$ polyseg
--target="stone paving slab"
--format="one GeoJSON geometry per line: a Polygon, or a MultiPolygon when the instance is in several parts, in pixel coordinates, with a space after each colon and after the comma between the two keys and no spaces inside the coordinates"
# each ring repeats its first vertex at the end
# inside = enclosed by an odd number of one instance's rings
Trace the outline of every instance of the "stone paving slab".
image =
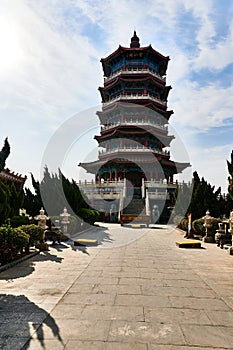
{"type": "MultiPolygon", "coordinates": [[[[70,242],[52,247],[49,252],[44,252],[9,269],[0,273],[0,350],[7,350],[69,350],[73,349],[86,350],[188,350],[233,349],[233,257],[213,244],[202,243],[203,250],[178,249],[174,243],[181,238],[180,232],[164,226],[159,229],[137,229],[123,228],[118,225],[104,225],[104,235],[110,238],[102,243],[101,247],[92,247],[85,249],[77,249],[70,242]],[[124,245],[124,237],[129,237],[128,243],[124,245]]],[[[101,238],[102,232],[100,228],[88,233],[90,239],[97,234],[97,239],[101,238]]]]}

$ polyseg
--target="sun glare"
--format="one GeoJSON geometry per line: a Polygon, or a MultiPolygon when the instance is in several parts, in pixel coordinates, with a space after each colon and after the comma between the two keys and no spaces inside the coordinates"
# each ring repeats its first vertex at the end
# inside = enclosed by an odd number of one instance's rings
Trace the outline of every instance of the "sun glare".
{"type": "Polygon", "coordinates": [[[7,22],[4,18],[0,18],[0,72],[1,74],[6,72],[14,68],[19,62],[22,56],[22,50],[20,46],[19,34],[16,27],[13,23],[7,22]]]}

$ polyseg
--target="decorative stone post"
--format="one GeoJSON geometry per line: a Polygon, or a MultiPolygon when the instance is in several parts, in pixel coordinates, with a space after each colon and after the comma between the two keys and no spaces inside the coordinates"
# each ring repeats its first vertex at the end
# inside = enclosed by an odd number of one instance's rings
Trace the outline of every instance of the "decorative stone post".
{"type": "Polygon", "coordinates": [[[229,254],[232,255],[233,255],[233,209],[230,213],[229,222],[229,232],[232,236],[232,245],[229,249],[229,254]]]}
{"type": "Polygon", "coordinates": [[[60,214],[61,218],[62,218],[61,221],[62,227],[62,231],[66,236],[68,231],[68,226],[70,223],[69,219],[70,215],[67,211],[67,208],[65,207],[62,214],[60,214]]]}
{"type": "Polygon", "coordinates": [[[204,220],[204,225],[206,230],[206,234],[203,238],[203,241],[209,243],[213,243],[214,241],[214,239],[210,231],[210,230],[212,227],[212,216],[211,218],[210,213],[208,209],[206,212],[206,214],[203,218],[204,220]]]}
{"type": "Polygon", "coordinates": [[[145,195],[145,203],[146,215],[150,216],[151,214],[149,200],[148,190],[146,188],[145,195]]]}

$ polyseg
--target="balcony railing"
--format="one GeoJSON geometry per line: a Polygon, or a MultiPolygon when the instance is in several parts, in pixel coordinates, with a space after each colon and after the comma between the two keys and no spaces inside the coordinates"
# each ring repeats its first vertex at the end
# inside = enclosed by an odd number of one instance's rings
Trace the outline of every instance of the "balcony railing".
{"type": "Polygon", "coordinates": [[[153,126],[159,129],[166,131],[168,130],[168,127],[166,126],[157,124],[157,123],[150,120],[145,121],[143,120],[137,120],[137,118],[135,122],[133,119],[132,119],[128,120],[126,120],[123,122],[119,121],[114,123],[105,125],[101,127],[101,131],[110,129],[121,125],[140,126],[140,125],[144,126],[148,125],[153,126]]]}
{"type": "Polygon", "coordinates": [[[134,93],[136,94],[120,94],[116,96],[115,96],[108,101],[103,103],[103,107],[104,107],[114,102],[121,100],[125,101],[130,100],[134,100],[141,99],[139,100],[145,99],[149,99],[158,103],[165,106],[167,105],[167,103],[166,101],[162,101],[158,98],[157,98],[151,94],[147,93],[148,94],[136,93],[138,94],[134,93]]]}
{"type": "Polygon", "coordinates": [[[167,191],[161,192],[156,191],[154,192],[148,192],[148,197],[151,199],[159,199],[164,200],[169,199],[169,193],[167,191]]]}
{"type": "Polygon", "coordinates": [[[149,73],[157,78],[158,78],[164,82],[166,82],[166,77],[163,77],[153,70],[149,68],[128,68],[124,69],[121,69],[115,72],[108,77],[106,77],[104,78],[104,82],[107,82],[123,73],[128,74],[142,74],[149,73]]]}
{"type": "Polygon", "coordinates": [[[139,147],[123,146],[125,147],[119,147],[111,149],[99,151],[99,155],[104,155],[113,153],[130,152],[146,152],[144,153],[152,152],[167,156],[170,156],[170,152],[168,151],[162,151],[155,148],[147,147],[143,146],[141,147],[137,146],[139,147]]]}
{"type": "Polygon", "coordinates": [[[83,181],[79,180],[78,186],[79,185],[82,189],[82,187],[89,188],[92,192],[92,188],[103,188],[110,187],[115,188],[115,187],[119,188],[123,188],[124,184],[124,180],[115,180],[109,181],[111,180],[105,181],[94,181],[94,180],[90,182],[86,181],[87,180],[83,181]]]}

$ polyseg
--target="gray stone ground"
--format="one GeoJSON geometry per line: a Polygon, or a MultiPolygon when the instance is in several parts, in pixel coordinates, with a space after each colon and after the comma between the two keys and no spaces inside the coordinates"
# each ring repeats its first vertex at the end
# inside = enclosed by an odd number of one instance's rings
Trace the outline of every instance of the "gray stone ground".
{"type": "Polygon", "coordinates": [[[176,247],[175,242],[183,239],[181,233],[169,227],[161,227],[154,229],[138,229],[122,228],[118,225],[106,225],[86,234],[87,238],[98,236],[101,246],[83,249],[67,244],[58,245],[47,252],[42,253],[0,274],[0,349],[16,350],[20,349],[79,350],[136,350],[233,349],[233,257],[213,244],[202,243],[203,249],[183,249],[176,247]]]}

